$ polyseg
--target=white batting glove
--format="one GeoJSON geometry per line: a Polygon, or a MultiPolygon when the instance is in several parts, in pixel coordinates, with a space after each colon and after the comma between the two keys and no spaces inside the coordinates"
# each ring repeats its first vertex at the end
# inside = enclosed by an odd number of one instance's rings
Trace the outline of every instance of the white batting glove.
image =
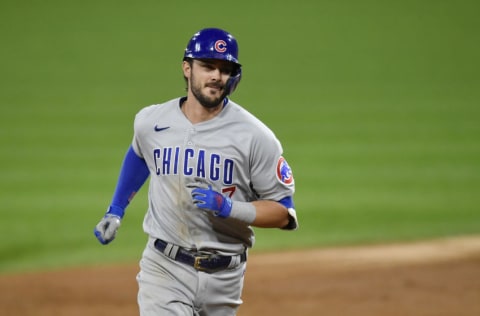
{"type": "Polygon", "coordinates": [[[121,222],[121,218],[119,216],[111,214],[106,214],[97,225],[94,230],[94,233],[96,237],[101,243],[105,245],[113,241],[116,235],[117,231],[120,226],[121,222]]]}

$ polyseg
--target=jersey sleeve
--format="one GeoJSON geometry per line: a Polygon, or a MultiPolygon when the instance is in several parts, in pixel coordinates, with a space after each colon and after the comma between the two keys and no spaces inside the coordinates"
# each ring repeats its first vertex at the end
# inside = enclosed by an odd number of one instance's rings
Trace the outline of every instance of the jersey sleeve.
{"type": "Polygon", "coordinates": [[[292,170],[283,156],[283,149],[280,143],[273,133],[264,129],[262,134],[257,134],[252,150],[251,161],[251,172],[252,186],[259,198],[278,201],[289,196],[293,196],[295,188],[292,170]]]}
{"type": "Polygon", "coordinates": [[[291,220],[286,229],[294,229],[298,226],[293,201],[293,197],[295,190],[295,185],[292,170],[283,155],[283,149],[281,144],[272,131],[264,125],[260,125],[252,144],[250,160],[251,186],[259,200],[270,200],[277,201],[284,205],[289,211],[291,220]]]}
{"type": "Polygon", "coordinates": [[[149,116],[153,110],[155,106],[150,106],[142,109],[137,113],[134,120],[133,129],[134,131],[131,146],[136,155],[141,158],[145,159],[144,154],[142,150],[142,144],[141,140],[145,133],[145,121],[149,116]]]}
{"type": "Polygon", "coordinates": [[[290,230],[294,230],[298,228],[298,222],[294,204],[293,197],[295,190],[295,186],[292,169],[283,155],[283,149],[279,141],[272,132],[267,129],[257,136],[253,148],[251,167],[251,171],[252,187],[259,199],[263,199],[277,201],[286,207],[288,211],[290,219],[288,225],[283,229],[290,230]]]}
{"type": "Polygon", "coordinates": [[[138,157],[143,158],[144,158],[142,152],[141,152],[139,143],[138,143],[136,135],[134,134],[131,146],[132,149],[138,157]]]}

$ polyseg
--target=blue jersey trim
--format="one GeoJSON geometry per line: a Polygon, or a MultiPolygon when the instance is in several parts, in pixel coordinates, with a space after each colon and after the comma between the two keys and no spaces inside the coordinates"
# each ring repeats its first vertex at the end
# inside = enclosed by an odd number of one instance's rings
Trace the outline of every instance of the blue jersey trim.
{"type": "Polygon", "coordinates": [[[138,157],[131,146],[130,146],[125,156],[121,169],[120,174],[112,201],[112,202],[107,213],[114,214],[122,218],[124,215],[125,209],[138,191],[142,187],[149,175],[149,170],[144,159],[138,157]]]}

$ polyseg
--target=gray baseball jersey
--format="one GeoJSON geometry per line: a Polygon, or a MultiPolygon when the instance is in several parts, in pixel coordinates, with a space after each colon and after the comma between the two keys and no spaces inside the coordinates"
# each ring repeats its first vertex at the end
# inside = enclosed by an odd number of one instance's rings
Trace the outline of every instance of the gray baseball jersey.
{"type": "Polygon", "coordinates": [[[291,171],[282,155],[282,146],[270,129],[242,107],[230,100],[219,114],[209,121],[193,124],[185,117],[180,107],[183,98],[177,98],[162,104],[152,105],[141,110],[135,117],[133,142],[132,146],[137,155],[144,158],[150,171],[149,196],[149,207],[143,223],[145,232],[152,237],[162,239],[186,248],[213,249],[226,253],[239,253],[254,244],[254,234],[249,225],[236,219],[215,217],[212,213],[199,210],[192,202],[191,191],[187,188],[187,184],[200,180],[212,185],[213,189],[231,197],[233,201],[252,201],[262,199],[278,201],[294,194],[294,183],[291,171]]]}

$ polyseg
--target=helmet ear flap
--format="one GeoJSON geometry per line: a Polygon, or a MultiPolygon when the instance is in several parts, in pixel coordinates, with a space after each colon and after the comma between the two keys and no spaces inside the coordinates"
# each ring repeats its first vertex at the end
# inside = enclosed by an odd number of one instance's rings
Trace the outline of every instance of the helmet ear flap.
{"type": "Polygon", "coordinates": [[[226,86],[226,90],[229,96],[230,95],[234,92],[241,79],[241,77],[242,71],[240,65],[232,74],[228,80],[227,81],[226,86]]]}

